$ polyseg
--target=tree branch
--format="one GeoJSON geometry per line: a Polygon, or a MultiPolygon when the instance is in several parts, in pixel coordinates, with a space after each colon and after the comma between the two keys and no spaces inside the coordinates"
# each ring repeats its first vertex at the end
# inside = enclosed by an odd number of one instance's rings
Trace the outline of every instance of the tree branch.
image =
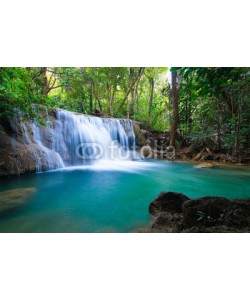
{"type": "Polygon", "coordinates": [[[123,106],[128,96],[133,88],[137,81],[141,81],[140,80],[145,68],[143,67],[142,66],[139,70],[138,75],[137,77],[131,85],[129,89],[128,89],[124,98],[117,111],[115,115],[117,115],[120,110],[123,106]]]}

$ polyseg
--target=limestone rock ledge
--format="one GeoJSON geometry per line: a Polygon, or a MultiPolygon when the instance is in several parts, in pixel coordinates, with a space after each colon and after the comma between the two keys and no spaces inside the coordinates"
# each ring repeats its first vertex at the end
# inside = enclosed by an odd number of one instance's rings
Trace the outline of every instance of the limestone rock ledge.
{"type": "MultiPolygon", "coordinates": [[[[9,126],[0,126],[0,178],[5,177],[30,173],[33,173],[37,171],[37,162],[39,159],[39,170],[44,171],[49,169],[48,161],[46,160],[46,156],[44,151],[40,145],[33,140],[30,127],[30,123],[26,121],[26,126],[27,132],[24,132],[20,124],[6,124],[9,126]]],[[[52,159],[55,153],[47,147],[46,151],[51,153],[52,159]]],[[[46,136],[45,138],[49,143],[50,136],[46,136]]],[[[45,126],[41,126],[41,129],[45,128],[45,126]]]]}
{"type": "Polygon", "coordinates": [[[33,156],[32,151],[30,146],[17,140],[13,137],[11,137],[2,131],[0,131],[0,149],[1,154],[0,159],[0,177],[3,177],[35,172],[36,170],[35,160],[33,156]]]}

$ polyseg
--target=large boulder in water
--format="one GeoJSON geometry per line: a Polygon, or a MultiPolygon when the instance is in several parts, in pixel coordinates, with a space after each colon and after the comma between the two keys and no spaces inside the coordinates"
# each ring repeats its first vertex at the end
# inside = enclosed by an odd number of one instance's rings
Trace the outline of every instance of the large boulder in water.
{"type": "Polygon", "coordinates": [[[150,228],[150,232],[164,232],[168,233],[173,232],[185,232],[189,233],[193,232],[197,233],[224,232],[250,232],[250,199],[240,200],[228,200],[227,198],[221,197],[210,196],[193,199],[189,199],[186,195],[170,192],[161,192],[154,201],[150,203],[149,211],[154,218],[150,228]]]}
{"type": "Polygon", "coordinates": [[[19,207],[27,203],[27,202],[30,198],[36,191],[36,189],[34,188],[18,188],[20,189],[15,189],[9,190],[2,192],[0,192],[0,213],[14,209],[19,207]]]}
{"type": "Polygon", "coordinates": [[[223,197],[218,197],[206,196],[208,197],[203,197],[186,201],[182,206],[183,215],[184,219],[184,223],[186,227],[199,226],[212,226],[223,223],[225,214],[230,211],[232,206],[231,202],[227,199],[223,197]]]}
{"type": "Polygon", "coordinates": [[[160,213],[164,212],[177,213],[181,213],[182,211],[182,206],[185,201],[189,200],[189,198],[183,194],[182,193],[170,192],[161,192],[154,201],[150,203],[149,210],[150,214],[154,216],[156,216],[160,213]]]}

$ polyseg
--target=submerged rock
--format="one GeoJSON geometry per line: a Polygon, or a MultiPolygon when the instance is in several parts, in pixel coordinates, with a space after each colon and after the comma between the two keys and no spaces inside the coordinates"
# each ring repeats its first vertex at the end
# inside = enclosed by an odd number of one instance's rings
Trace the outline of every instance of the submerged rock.
{"type": "Polygon", "coordinates": [[[31,195],[33,195],[36,191],[36,189],[34,188],[18,188],[20,189],[15,189],[9,190],[2,192],[0,192],[0,213],[17,208],[27,203],[31,195]]]}
{"type": "Polygon", "coordinates": [[[194,167],[197,168],[212,168],[215,166],[211,163],[204,163],[200,164],[194,167]]]}
{"type": "Polygon", "coordinates": [[[149,210],[150,214],[154,216],[157,216],[158,214],[163,212],[180,213],[182,212],[182,206],[184,202],[190,199],[188,197],[181,193],[171,192],[161,192],[154,201],[150,203],[149,210]]]}

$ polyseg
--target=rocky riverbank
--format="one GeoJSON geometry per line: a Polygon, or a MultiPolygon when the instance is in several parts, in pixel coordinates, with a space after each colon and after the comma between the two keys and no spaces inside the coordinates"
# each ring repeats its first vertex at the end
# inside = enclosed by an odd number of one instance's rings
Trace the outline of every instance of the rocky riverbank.
{"type": "MultiPolygon", "coordinates": [[[[192,199],[181,193],[169,192],[161,192],[156,199],[151,202],[149,208],[149,212],[152,217],[152,222],[147,230],[146,228],[144,232],[161,233],[223,233],[246,232],[250,232],[250,199],[240,200],[239,199],[229,200],[223,197],[214,197],[210,196],[192,199]]],[[[138,231],[143,232],[143,229],[138,231]]]]}

